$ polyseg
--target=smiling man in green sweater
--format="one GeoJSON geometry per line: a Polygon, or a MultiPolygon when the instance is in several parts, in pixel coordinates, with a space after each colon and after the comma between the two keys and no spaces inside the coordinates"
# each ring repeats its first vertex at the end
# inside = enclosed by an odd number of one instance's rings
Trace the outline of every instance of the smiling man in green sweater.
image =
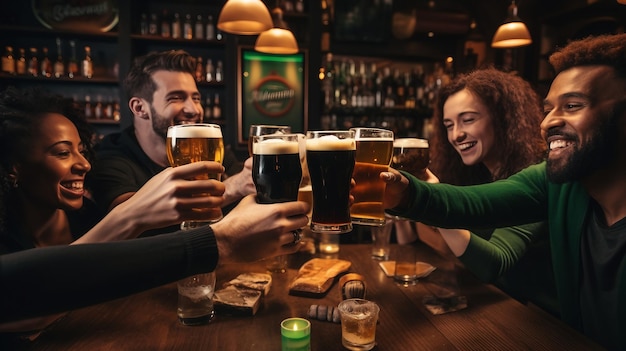
{"type": "MultiPolygon", "coordinates": [[[[545,118],[541,125],[541,132],[549,147],[546,162],[530,167],[507,179],[477,186],[459,187],[443,184],[431,184],[393,170],[380,174],[387,182],[385,204],[391,213],[441,227],[477,229],[496,226],[501,227],[541,221],[548,221],[553,263],[548,269],[553,269],[559,297],[561,319],[608,349],[626,350],[626,269],[626,33],[588,38],[572,42],[552,55],[550,61],[557,74],[544,101],[545,118]]],[[[494,245],[471,234],[451,236],[441,233],[453,252],[472,270],[482,278],[500,274],[512,264],[512,252],[524,248],[531,241],[524,237],[512,238],[504,245],[494,245]]]]}

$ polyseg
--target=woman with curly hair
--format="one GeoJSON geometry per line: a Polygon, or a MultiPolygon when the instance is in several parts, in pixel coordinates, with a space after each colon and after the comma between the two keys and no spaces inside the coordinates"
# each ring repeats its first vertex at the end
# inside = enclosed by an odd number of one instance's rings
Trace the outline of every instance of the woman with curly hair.
{"type": "MultiPolygon", "coordinates": [[[[459,76],[441,89],[434,117],[433,134],[430,141],[431,155],[430,169],[440,182],[458,185],[471,185],[487,183],[506,178],[529,166],[543,161],[546,151],[546,144],[540,133],[540,124],[543,118],[540,99],[529,83],[518,76],[491,68],[484,68],[459,76]]],[[[547,234],[535,241],[526,252],[516,252],[520,261],[508,270],[503,269],[498,277],[482,277],[494,282],[510,295],[524,302],[532,302],[553,314],[557,314],[557,301],[552,272],[541,267],[552,266],[547,234]]],[[[528,231],[547,231],[547,226],[542,222],[522,226],[475,231],[477,235],[497,245],[501,244],[506,237],[513,235],[527,236],[528,231]]],[[[467,230],[438,228],[439,235],[431,228],[418,222],[417,231],[421,240],[446,248],[441,239],[470,234],[467,230]]]]}

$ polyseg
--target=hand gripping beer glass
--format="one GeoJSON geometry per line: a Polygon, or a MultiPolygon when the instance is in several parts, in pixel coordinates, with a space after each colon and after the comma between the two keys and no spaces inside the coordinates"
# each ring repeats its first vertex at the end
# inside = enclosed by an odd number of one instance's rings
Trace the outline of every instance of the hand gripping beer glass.
{"type": "MultiPolygon", "coordinates": [[[[220,125],[212,124],[185,124],[172,126],[168,127],[166,151],[170,165],[174,167],[194,162],[205,161],[214,161],[222,164],[224,153],[224,147],[220,125]]],[[[186,221],[181,224],[181,229],[188,229],[215,222],[220,220],[223,215],[220,207],[216,208],[197,210],[200,211],[207,211],[206,221],[186,221]]],[[[213,179],[220,180],[221,173],[203,175],[203,179],[213,179]]]]}
{"type": "Polygon", "coordinates": [[[350,193],[350,185],[355,162],[356,144],[354,137],[354,131],[308,131],[306,145],[306,156],[313,194],[313,209],[310,227],[312,231],[322,233],[332,233],[336,234],[348,232],[352,230],[349,199],[350,193]]]}
{"type": "Polygon", "coordinates": [[[386,183],[380,178],[380,173],[388,171],[392,156],[393,148],[393,132],[388,130],[375,128],[352,128],[355,134],[356,146],[356,161],[352,178],[353,177],[356,184],[352,192],[354,200],[350,210],[353,223],[365,225],[377,226],[381,226],[385,224],[385,214],[383,206],[383,200],[386,183]]]}

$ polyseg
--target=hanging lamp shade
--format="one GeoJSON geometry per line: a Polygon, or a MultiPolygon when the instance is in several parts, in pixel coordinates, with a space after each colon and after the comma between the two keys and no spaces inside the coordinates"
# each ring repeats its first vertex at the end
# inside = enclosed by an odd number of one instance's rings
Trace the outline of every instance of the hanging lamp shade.
{"type": "Polygon", "coordinates": [[[257,38],[255,45],[255,50],[261,52],[275,54],[293,54],[298,52],[299,50],[295,37],[291,31],[287,29],[277,28],[272,28],[261,33],[257,38]]]}
{"type": "Polygon", "coordinates": [[[517,7],[514,0],[512,2],[508,9],[508,16],[505,22],[497,30],[493,38],[491,46],[494,48],[508,48],[519,47],[529,45],[533,42],[527,27],[517,15],[517,7]]]}
{"type": "Polygon", "coordinates": [[[223,7],[220,13],[217,25],[218,29],[224,32],[240,35],[256,35],[273,27],[272,19],[268,9],[264,3],[260,0],[228,0],[223,7]]]}

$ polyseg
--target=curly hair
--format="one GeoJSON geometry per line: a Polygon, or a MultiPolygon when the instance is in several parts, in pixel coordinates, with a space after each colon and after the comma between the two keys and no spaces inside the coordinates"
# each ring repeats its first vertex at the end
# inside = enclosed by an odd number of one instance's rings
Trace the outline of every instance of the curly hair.
{"type": "Polygon", "coordinates": [[[129,96],[136,96],[146,100],[152,102],[153,93],[157,88],[155,83],[152,78],[153,73],[163,70],[177,72],[186,72],[192,75],[195,73],[196,59],[184,50],[171,50],[160,52],[151,52],[147,55],[136,58],[123,83],[125,89],[129,96]]]}
{"type": "Polygon", "coordinates": [[[618,77],[626,80],[626,33],[621,34],[592,36],[572,42],[554,52],[549,58],[549,61],[557,74],[563,71],[576,66],[597,65],[606,65],[614,68],[618,77]]]}
{"type": "Polygon", "coordinates": [[[14,180],[10,176],[14,165],[20,162],[32,144],[32,139],[36,137],[34,130],[46,113],[59,113],[69,119],[76,127],[86,152],[86,156],[89,161],[93,160],[94,154],[92,142],[93,132],[83,114],[83,110],[71,99],[58,95],[53,94],[40,88],[33,88],[21,90],[14,87],[9,87],[0,93],[0,147],[2,151],[0,159],[0,233],[4,232],[8,206],[11,200],[14,180]]]}
{"type": "Polygon", "coordinates": [[[439,91],[439,98],[434,112],[433,133],[430,143],[432,161],[430,167],[442,182],[460,185],[479,184],[505,178],[532,164],[541,162],[545,156],[546,144],[540,133],[540,126],[543,116],[541,100],[529,83],[518,76],[489,67],[459,76],[439,91]],[[482,163],[467,167],[458,153],[448,141],[447,131],[443,124],[443,106],[450,96],[465,88],[479,98],[491,114],[494,125],[495,143],[502,157],[499,169],[493,175],[482,163]]]}

